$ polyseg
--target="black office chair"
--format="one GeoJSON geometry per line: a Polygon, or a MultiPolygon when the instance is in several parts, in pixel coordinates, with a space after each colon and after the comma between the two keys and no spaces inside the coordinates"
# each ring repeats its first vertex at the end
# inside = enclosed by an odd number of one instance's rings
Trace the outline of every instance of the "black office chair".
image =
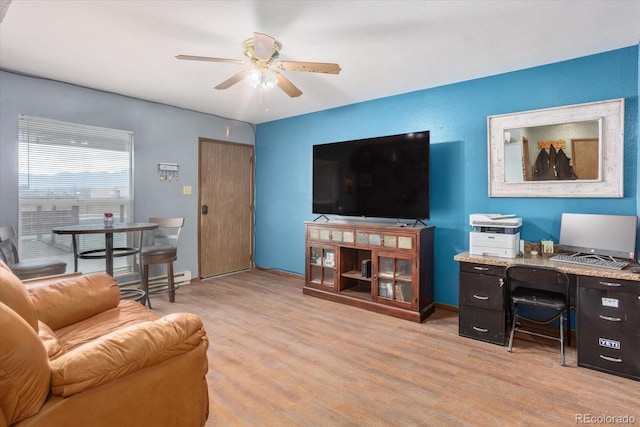
{"type": "Polygon", "coordinates": [[[512,321],[508,351],[512,352],[514,335],[516,331],[554,340],[560,341],[561,351],[561,365],[565,366],[564,337],[565,317],[567,326],[567,334],[570,334],[570,284],[568,276],[564,272],[548,267],[517,265],[512,265],[506,269],[506,278],[512,311],[512,321]],[[560,334],[559,338],[524,329],[517,325],[518,311],[519,306],[529,306],[550,309],[558,312],[560,334]]]}
{"type": "Polygon", "coordinates": [[[17,235],[13,226],[2,226],[0,229],[0,260],[6,263],[15,275],[22,280],[65,273],[67,264],[66,262],[55,260],[34,260],[20,261],[17,247],[12,239],[17,235]]]}

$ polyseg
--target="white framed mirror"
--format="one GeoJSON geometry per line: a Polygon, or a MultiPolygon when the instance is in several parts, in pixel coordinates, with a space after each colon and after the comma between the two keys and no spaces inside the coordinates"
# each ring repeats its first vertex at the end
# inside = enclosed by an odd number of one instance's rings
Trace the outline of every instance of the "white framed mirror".
{"type": "Polygon", "coordinates": [[[489,184],[489,197],[588,197],[623,198],[624,98],[598,102],[492,116],[488,116],[489,184]]]}

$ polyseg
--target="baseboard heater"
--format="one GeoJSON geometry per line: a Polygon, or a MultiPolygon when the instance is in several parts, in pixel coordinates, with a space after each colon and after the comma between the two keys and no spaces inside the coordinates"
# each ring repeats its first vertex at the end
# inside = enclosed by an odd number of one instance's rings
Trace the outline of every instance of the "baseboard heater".
{"type": "MultiPolygon", "coordinates": [[[[149,282],[149,288],[150,292],[157,289],[165,288],[167,287],[168,275],[163,275],[161,276],[156,276],[150,277],[149,282]]],[[[190,271],[183,271],[174,273],[174,282],[176,288],[189,284],[191,281],[191,275],[190,271]]],[[[137,278],[134,280],[119,283],[119,287],[126,289],[129,288],[140,288],[140,280],[141,279],[137,278]]]]}

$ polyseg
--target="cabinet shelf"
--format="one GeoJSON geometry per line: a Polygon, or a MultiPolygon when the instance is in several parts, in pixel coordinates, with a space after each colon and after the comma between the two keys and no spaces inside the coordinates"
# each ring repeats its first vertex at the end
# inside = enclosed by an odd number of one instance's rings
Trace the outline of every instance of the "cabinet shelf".
{"type": "Polygon", "coordinates": [[[333,282],[325,279],[324,281],[317,279],[313,279],[309,281],[311,282],[309,283],[319,284],[324,285],[333,286],[333,282]]]}
{"type": "Polygon", "coordinates": [[[344,277],[358,280],[370,282],[372,281],[372,277],[363,277],[361,271],[355,270],[350,270],[352,271],[345,272],[341,274],[343,278],[344,277]]]}
{"type": "Polygon", "coordinates": [[[331,270],[335,270],[336,269],[335,266],[330,266],[317,264],[311,263],[310,266],[310,268],[323,268],[331,270]]]}
{"type": "Polygon", "coordinates": [[[391,280],[406,282],[410,282],[412,281],[412,277],[407,275],[402,275],[398,274],[394,275],[392,274],[388,274],[378,273],[378,276],[380,279],[391,280]]]}
{"type": "Polygon", "coordinates": [[[358,285],[348,288],[341,292],[341,295],[346,295],[368,300],[372,300],[371,288],[370,283],[359,283],[358,285]]]}

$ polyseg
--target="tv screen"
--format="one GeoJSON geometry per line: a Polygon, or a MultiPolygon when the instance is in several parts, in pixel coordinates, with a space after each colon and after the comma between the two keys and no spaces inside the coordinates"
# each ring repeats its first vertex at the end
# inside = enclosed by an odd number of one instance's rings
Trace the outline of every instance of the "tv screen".
{"type": "Polygon", "coordinates": [[[429,219],[429,131],[317,145],[313,145],[313,213],[317,214],[406,219],[429,219]]]}
{"type": "Polygon", "coordinates": [[[586,254],[610,256],[626,259],[634,259],[636,242],[636,232],[638,221],[636,215],[613,215],[591,214],[562,213],[559,243],[559,250],[586,254]]]}

